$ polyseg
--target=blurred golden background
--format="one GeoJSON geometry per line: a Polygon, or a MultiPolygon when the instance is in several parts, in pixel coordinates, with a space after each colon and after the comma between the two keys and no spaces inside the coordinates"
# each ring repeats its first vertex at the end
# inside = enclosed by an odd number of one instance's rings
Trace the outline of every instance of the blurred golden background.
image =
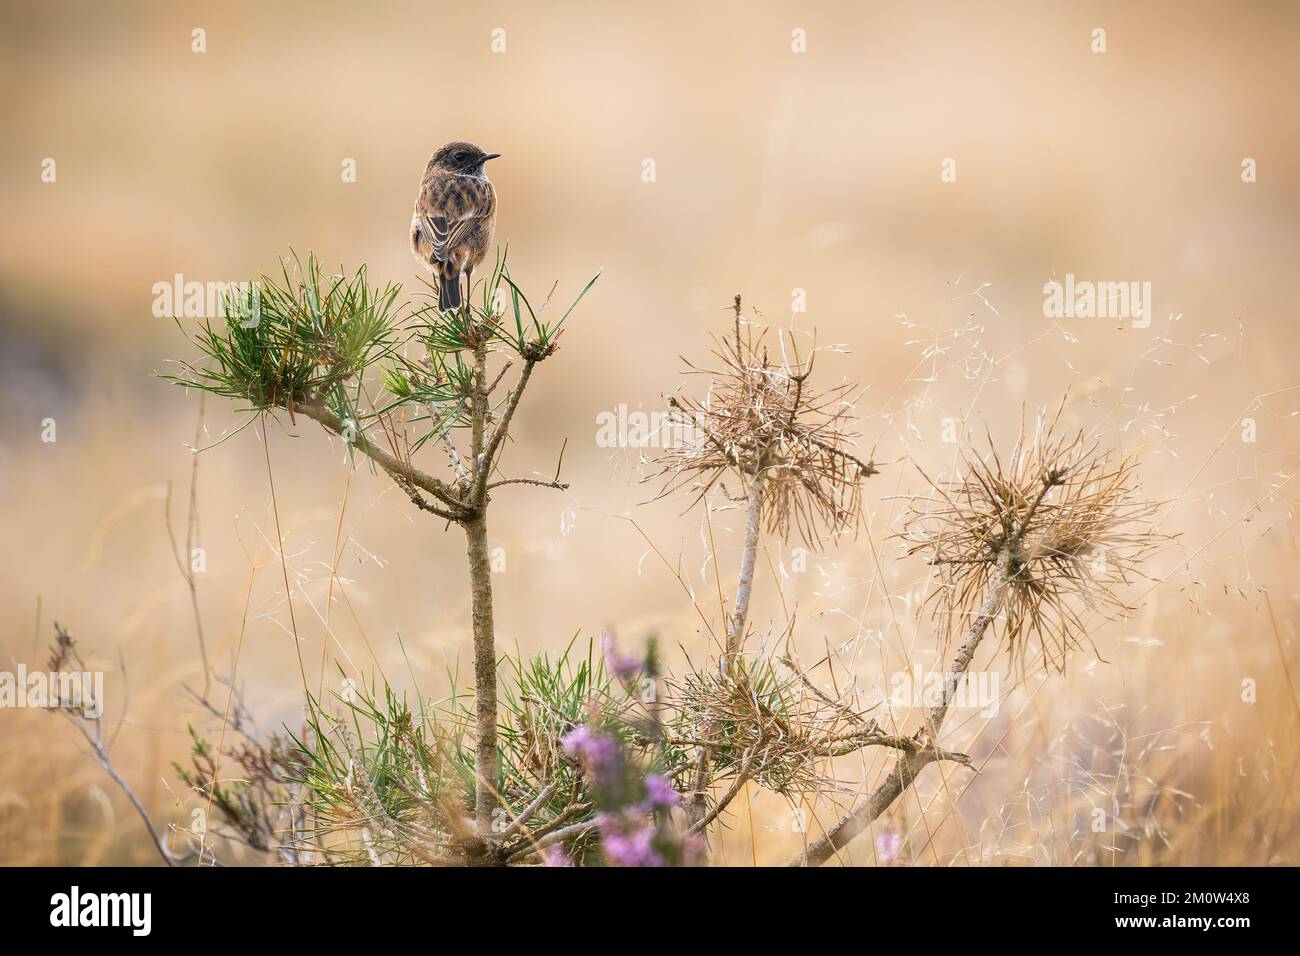
{"type": "MultiPolygon", "coordinates": [[[[863,686],[898,667],[898,641],[933,651],[931,628],[910,594],[925,575],[889,538],[901,495],[922,485],[915,467],[952,464],[943,419],[1010,441],[1022,416],[1069,393],[1066,420],[1141,454],[1148,495],[1171,502],[1162,529],[1181,535],[1159,558],[1133,620],[1100,627],[1065,677],[1027,676],[991,723],[963,722],[985,770],[928,776],[883,825],[908,836],[898,860],[930,864],[1300,863],[1296,495],[1300,217],[1299,8],[1289,3],[745,3],[21,4],[0,4],[5,226],[0,244],[0,669],[41,666],[57,619],[107,677],[114,760],[159,826],[187,819],[187,797],[169,765],[187,751],[186,722],[204,723],[181,687],[202,681],[188,591],[174,561],[163,512],[170,482],[174,525],[183,533],[199,399],[156,378],[195,353],[172,321],[152,314],[155,282],[247,280],[292,248],[420,290],[407,242],[411,203],[427,156],[444,141],[464,138],[505,155],[491,166],[514,276],[538,299],[557,281],[564,302],[603,269],[525,401],[508,461],[518,473],[551,472],[563,440],[567,495],[533,488],[498,496],[492,531],[508,562],[496,585],[498,643],[532,652],[614,628],[629,648],[656,632],[676,660],[707,649],[689,602],[626,515],[708,596],[717,589],[697,513],[639,483],[638,451],[597,447],[596,416],[619,406],[655,411],[682,381],[683,356],[704,360],[737,292],[771,324],[816,330],[823,382],[847,377],[870,386],[858,407],[864,448],[888,466],[867,485],[871,527],[789,573],[789,548],[771,540],[751,620],[774,635],[797,604],[801,656],[860,641],[863,686]],[[1062,277],[1152,283],[1155,322],[1045,318],[1043,284],[1062,277]]],[[[200,456],[196,502],[206,563],[197,591],[214,665],[226,675],[243,629],[238,681],[265,726],[298,720],[302,704],[267,482],[270,455],[303,655],[318,662],[328,617],[331,656],[359,678],[381,668],[393,683],[436,694],[469,648],[461,536],[419,516],[385,478],[356,471],[310,422],[271,424],[267,449],[252,428],[200,456]],[[331,565],[341,582],[327,606],[331,565]]],[[[64,719],[44,712],[0,710],[0,863],[157,863],[142,825],[64,719]]],[[[777,863],[836,816],[862,790],[856,784],[798,815],[769,795],[755,795],[722,843],[725,863],[777,863]]],[[[715,515],[723,590],[734,588],[740,519],[715,515]]],[[[246,420],[230,402],[207,400],[204,445],[246,420]]],[[[878,764],[845,764],[846,780],[875,779],[878,764]]],[[[883,862],[864,839],[843,862],[883,862]]]]}

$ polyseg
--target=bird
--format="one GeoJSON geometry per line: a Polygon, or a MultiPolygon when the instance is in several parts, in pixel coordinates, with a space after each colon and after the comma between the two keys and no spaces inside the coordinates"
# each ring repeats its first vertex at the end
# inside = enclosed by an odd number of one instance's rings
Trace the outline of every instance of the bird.
{"type": "Polygon", "coordinates": [[[485,163],[502,155],[486,151],[469,142],[453,141],[439,148],[429,159],[420,183],[411,226],[411,246],[414,256],[439,279],[439,309],[452,312],[461,306],[460,276],[465,274],[467,291],[472,288],[472,272],[484,258],[494,238],[497,206],[496,192],[486,173],[485,163]]]}

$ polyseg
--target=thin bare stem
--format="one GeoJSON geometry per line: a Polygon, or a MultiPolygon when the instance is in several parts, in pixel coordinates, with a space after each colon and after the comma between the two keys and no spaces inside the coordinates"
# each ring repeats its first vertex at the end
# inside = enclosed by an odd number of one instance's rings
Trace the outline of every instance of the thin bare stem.
{"type": "Polygon", "coordinates": [[[187,585],[203,670],[204,696],[209,693],[211,685],[211,671],[203,625],[197,594],[197,584],[194,568],[194,540],[198,527],[197,496],[197,482],[199,466],[199,456],[198,451],[202,437],[206,396],[200,395],[199,407],[193,443],[184,553],[180,551],[171,520],[172,484],[168,483],[164,512],[166,527],[179,570],[187,585]]]}
{"type": "Polygon", "coordinates": [[[403,487],[411,486],[427,493],[443,503],[445,507],[431,506],[427,509],[449,520],[457,521],[464,520],[468,510],[452,488],[442,481],[427,474],[370,442],[360,429],[346,428],[341,420],[322,403],[295,405],[294,411],[318,422],[329,431],[351,442],[354,447],[371,459],[403,487]]]}
{"type": "MultiPolygon", "coordinates": [[[[998,561],[999,571],[991,582],[983,604],[971,624],[946,676],[941,701],[926,714],[924,734],[927,742],[896,759],[885,780],[874,789],[865,804],[845,815],[819,840],[790,862],[789,866],[818,866],[827,861],[862,832],[892,805],[915,780],[925,766],[942,759],[955,759],[952,755],[937,748],[938,735],[962,677],[968,669],[978,647],[1005,598],[1009,583],[1009,553],[1003,552],[998,561]]],[[[958,761],[969,765],[969,758],[958,761]]]]}
{"type": "Polygon", "coordinates": [[[739,580],[726,647],[724,666],[729,666],[731,661],[742,651],[754,578],[761,526],[761,512],[765,479],[765,469],[760,469],[752,477],[747,492],[747,517],[739,580]]]}

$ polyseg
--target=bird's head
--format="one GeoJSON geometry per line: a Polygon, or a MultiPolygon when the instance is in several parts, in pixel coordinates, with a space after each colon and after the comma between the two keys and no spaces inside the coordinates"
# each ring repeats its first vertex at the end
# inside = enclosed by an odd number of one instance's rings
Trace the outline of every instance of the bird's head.
{"type": "Polygon", "coordinates": [[[485,176],[484,165],[487,161],[499,157],[500,153],[488,153],[475,145],[467,142],[455,141],[445,145],[435,152],[429,163],[431,168],[438,168],[446,171],[463,175],[485,176]]]}

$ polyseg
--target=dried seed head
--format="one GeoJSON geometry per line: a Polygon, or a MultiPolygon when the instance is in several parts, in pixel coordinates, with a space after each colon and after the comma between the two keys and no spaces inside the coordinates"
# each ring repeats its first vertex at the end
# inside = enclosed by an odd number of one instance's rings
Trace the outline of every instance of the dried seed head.
{"type": "Polygon", "coordinates": [[[941,585],[933,592],[936,616],[944,620],[946,635],[963,630],[986,601],[991,590],[1004,587],[1000,613],[993,625],[1017,666],[1023,666],[1027,643],[1036,642],[1046,668],[1063,671],[1068,652],[1090,638],[1085,613],[1097,612],[1105,619],[1121,616],[1129,610],[1115,590],[1141,574],[1140,566],[1165,536],[1156,533],[1151,522],[1157,507],[1140,497],[1135,459],[1099,450],[1099,441],[1080,432],[1064,437],[1058,432],[1059,411],[1050,421],[1042,414],[1031,437],[1020,434],[1009,458],[1003,460],[992,447],[983,457],[966,448],[963,452],[964,475],[955,481],[930,482],[935,494],[911,500],[900,536],[911,544],[907,553],[924,553],[938,570],[941,585]]]}
{"type": "Polygon", "coordinates": [[[730,671],[717,674],[690,674],[681,681],[668,682],[679,718],[674,730],[692,745],[708,744],[715,780],[741,775],[787,797],[797,798],[835,791],[840,787],[828,772],[828,759],[849,754],[880,740],[883,733],[875,721],[856,711],[850,698],[835,698],[820,690],[794,662],[783,657],[780,669],[767,659],[739,659],[730,671]]]}
{"type": "Polygon", "coordinates": [[[703,400],[677,396],[669,399],[674,432],[688,437],[682,444],[669,448],[656,460],[661,469],[649,478],[663,480],[661,496],[685,487],[696,493],[693,504],[705,498],[728,470],[747,483],[762,475],[762,516],[768,531],[784,538],[793,524],[805,544],[816,547],[823,535],[856,528],[861,516],[860,480],[876,473],[875,465],[852,454],[855,436],[850,426],[857,386],[848,382],[821,392],[808,384],[814,362],[801,363],[793,342],[778,331],[772,345],[782,358],[775,362],[769,354],[768,329],[757,332],[741,319],[737,296],[735,335],[717,341],[714,355],[721,364],[712,370],[688,364],[688,373],[709,376],[709,390],[703,400]]]}

